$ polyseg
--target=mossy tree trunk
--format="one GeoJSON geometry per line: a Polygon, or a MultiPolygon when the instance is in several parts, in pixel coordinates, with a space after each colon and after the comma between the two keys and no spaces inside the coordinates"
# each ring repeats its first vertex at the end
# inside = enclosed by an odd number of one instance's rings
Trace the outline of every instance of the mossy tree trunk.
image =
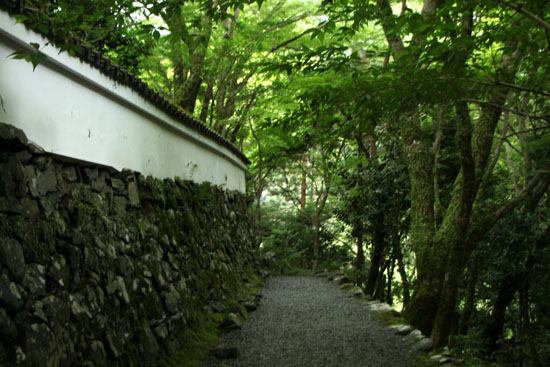
{"type": "MultiPolygon", "coordinates": [[[[505,104],[508,94],[508,89],[497,90],[488,98],[489,103],[484,106],[479,119],[473,129],[468,104],[459,101],[455,106],[457,117],[457,126],[456,139],[459,146],[460,172],[455,182],[452,200],[447,209],[441,226],[436,233],[436,240],[446,257],[442,291],[431,337],[437,347],[447,344],[456,310],[456,304],[458,289],[458,283],[467,262],[480,239],[469,236],[474,222],[478,222],[477,218],[472,218],[474,211],[474,206],[479,206],[484,201],[482,186],[487,179],[493,173],[488,171],[490,154],[491,154],[495,131],[502,114],[502,108],[505,104]]],[[[515,71],[520,59],[518,52],[509,51],[504,53],[496,72],[505,77],[505,81],[509,83],[513,82],[515,71]]]]}
{"type": "MultiPolygon", "coordinates": [[[[441,259],[439,253],[433,249],[433,239],[435,232],[434,202],[435,200],[433,187],[434,181],[434,156],[430,148],[425,144],[423,135],[418,107],[411,103],[404,112],[400,114],[398,122],[401,127],[402,146],[411,183],[410,199],[411,203],[410,214],[411,218],[410,239],[417,261],[417,278],[413,294],[404,315],[412,324],[424,333],[430,333],[433,324],[441,291],[444,269],[437,265],[441,259]]],[[[395,63],[405,66],[406,55],[415,59],[414,53],[405,48],[392,8],[388,0],[377,0],[380,20],[395,63]]],[[[422,12],[424,16],[429,16],[435,9],[435,1],[425,0],[422,12]]]]}
{"type": "MultiPolygon", "coordinates": [[[[446,345],[455,314],[458,286],[465,265],[481,236],[495,224],[497,220],[518,205],[537,182],[530,183],[530,187],[495,212],[487,214],[478,209],[484,200],[483,186],[491,172],[487,172],[494,136],[508,93],[508,88],[497,88],[488,94],[479,118],[474,127],[471,120],[469,107],[462,97],[454,105],[456,128],[455,140],[459,148],[460,170],[454,182],[450,203],[442,212],[441,225],[436,224],[434,212],[435,195],[434,188],[434,154],[425,141],[425,135],[422,130],[419,109],[413,102],[404,107],[398,121],[401,128],[402,145],[411,182],[411,219],[410,238],[416,257],[418,274],[413,295],[404,313],[411,323],[424,333],[430,335],[436,346],[446,345]]],[[[409,60],[416,60],[423,47],[423,37],[412,37],[411,46],[406,47],[399,35],[399,27],[388,0],[378,0],[380,19],[395,63],[404,68],[414,69],[417,65],[409,60]]],[[[506,84],[512,84],[520,57],[513,44],[508,44],[495,73],[506,84]]],[[[460,52],[446,65],[455,77],[463,77],[465,62],[470,51],[466,48],[460,52]]],[[[466,12],[458,37],[470,38],[472,17],[466,12]]],[[[425,0],[422,13],[427,22],[435,10],[436,1],[425,0]]]]}
{"type": "Polygon", "coordinates": [[[407,308],[404,313],[411,323],[425,333],[431,331],[433,320],[436,313],[442,282],[443,269],[439,266],[441,260],[438,252],[433,250],[433,240],[435,229],[434,224],[433,157],[428,147],[423,144],[421,138],[414,138],[420,134],[420,126],[417,111],[411,115],[403,118],[403,126],[408,125],[408,129],[402,127],[403,147],[406,154],[407,166],[411,182],[411,190],[410,194],[411,204],[410,214],[411,218],[410,238],[417,261],[417,279],[412,297],[407,308]]]}

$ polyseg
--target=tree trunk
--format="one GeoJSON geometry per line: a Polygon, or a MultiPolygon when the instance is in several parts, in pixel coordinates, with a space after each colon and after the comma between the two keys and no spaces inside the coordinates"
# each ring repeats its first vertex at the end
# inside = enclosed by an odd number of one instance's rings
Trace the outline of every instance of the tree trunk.
{"type": "Polygon", "coordinates": [[[305,210],[306,204],[306,183],[307,185],[306,178],[306,174],[307,158],[305,154],[302,157],[302,172],[301,185],[300,200],[300,204],[301,210],[305,210]]]}
{"type": "MultiPolygon", "coordinates": [[[[507,99],[508,89],[494,91],[489,98],[489,103],[484,106],[480,117],[472,133],[469,111],[466,104],[460,101],[456,106],[459,125],[457,129],[457,141],[460,147],[461,170],[455,182],[455,188],[451,202],[447,210],[443,223],[436,236],[440,240],[438,248],[445,249],[447,258],[442,292],[431,336],[435,346],[442,346],[447,344],[450,331],[456,311],[456,302],[458,290],[458,281],[469,257],[477,245],[479,238],[474,238],[470,236],[474,204],[484,199],[478,194],[482,183],[487,181],[487,168],[492,147],[494,134],[502,113],[502,109],[507,99]]],[[[519,62],[517,52],[511,55],[505,53],[499,66],[499,70],[510,78],[506,82],[513,82],[516,66],[519,62]]]]}
{"type": "Polygon", "coordinates": [[[314,275],[317,271],[318,266],[319,262],[320,248],[320,229],[321,225],[320,220],[320,216],[321,214],[319,210],[317,210],[316,213],[314,220],[315,231],[314,242],[314,251],[313,262],[312,271],[314,275]]]}
{"type": "MultiPolygon", "coordinates": [[[[402,106],[407,112],[399,115],[403,148],[411,182],[411,219],[410,240],[416,255],[418,275],[413,296],[403,315],[424,333],[432,335],[435,345],[440,346],[446,344],[455,315],[458,281],[464,265],[480,238],[471,235],[472,212],[477,198],[479,203],[483,198],[477,195],[483,182],[487,182],[486,170],[496,127],[508,92],[507,88],[498,88],[487,97],[488,103],[483,105],[481,115],[472,132],[468,106],[464,101],[455,104],[458,122],[456,139],[459,144],[461,169],[455,182],[451,201],[443,217],[441,226],[436,232],[434,209],[434,158],[432,152],[423,142],[418,105],[402,106]]],[[[423,41],[421,37],[413,37],[412,43],[416,47],[405,48],[389,0],[377,0],[381,23],[396,64],[405,68],[415,69],[415,63],[408,60],[416,60],[423,41]]],[[[517,51],[511,54],[509,50],[517,48],[509,44],[496,73],[507,83],[512,83],[519,58],[517,51]]],[[[435,9],[435,0],[425,0],[422,11],[423,17],[428,18],[435,9]]],[[[471,15],[464,18],[462,37],[468,37],[471,25],[471,15]]],[[[468,51],[465,49],[464,55],[457,55],[451,66],[460,65],[468,51]]],[[[501,215],[519,203],[520,197],[502,209],[501,215]]]]}
{"type": "Polygon", "coordinates": [[[522,333],[529,346],[530,353],[533,366],[536,367],[542,366],[541,365],[538,352],[535,342],[534,343],[533,328],[529,314],[529,299],[528,295],[529,291],[529,284],[528,280],[524,280],[524,284],[521,288],[519,292],[520,313],[523,321],[523,328],[522,333]]]}
{"type": "MultiPolygon", "coordinates": [[[[410,323],[427,335],[431,332],[441,291],[443,275],[443,269],[437,266],[440,262],[437,251],[433,251],[434,222],[433,165],[433,157],[428,148],[421,143],[421,138],[415,138],[411,132],[412,126],[407,128],[403,127],[403,146],[406,156],[407,165],[411,182],[411,206],[410,213],[411,219],[410,238],[413,249],[416,255],[416,261],[417,279],[411,299],[403,313],[410,323]]],[[[417,113],[402,125],[410,125],[418,118],[417,113]]]]}
{"type": "Polygon", "coordinates": [[[492,307],[490,320],[482,332],[482,335],[485,339],[485,350],[487,355],[490,355],[498,349],[498,343],[503,333],[506,309],[513,299],[518,287],[518,280],[516,275],[512,274],[507,274],[501,281],[498,290],[497,295],[492,307]]]}
{"type": "MultiPolygon", "coordinates": [[[[506,309],[513,299],[516,291],[526,288],[525,283],[531,269],[537,261],[537,253],[545,247],[550,237],[550,229],[549,227],[537,242],[536,250],[530,254],[525,263],[525,268],[523,272],[512,273],[508,272],[500,281],[498,288],[497,295],[493,303],[490,320],[482,332],[485,342],[485,351],[489,355],[498,350],[498,342],[502,336],[504,328],[505,316],[506,309]]],[[[550,183],[549,176],[545,179],[534,192],[526,206],[528,211],[534,211],[541,197],[541,191],[545,192],[550,183]]]]}
{"type": "Polygon", "coordinates": [[[463,267],[461,259],[453,260],[452,257],[464,255],[458,251],[453,251],[448,263],[441,295],[439,302],[433,329],[432,328],[431,338],[436,348],[447,344],[453,323],[456,316],[456,302],[457,298],[459,281],[463,267]]]}
{"type": "Polygon", "coordinates": [[[370,266],[365,287],[365,294],[372,296],[375,292],[378,282],[380,274],[380,269],[383,264],[383,254],[386,246],[385,241],[385,237],[383,217],[379,215],[374,222],[372,245],[372,250],[370,258],[370,266]]]}
{"type": "Polygon", "coordinates": [[[373,298],[380,301],[380,302],[384,302],[385,289],[386,281],[386,277],[384,273],[386,269],[384,265],[382,269],[380,269],[379,276],[377,280],[376,289],[373,298]]]}
{"type": "Polygon", "coordinates": [[[356,267],[357,269],[360,274],[358,286],[362,286],[363,281],[363,277],[362,274],[364,270],[364,266],[365,258],[364,256],[363,239],[364,236],[361,230],[357,235],[357,248],[356,267]]]}
{"type": "Polygon", "coordinates": [[[263,191],[265,184],[265,177],[263,173],[263,152],[260,138],[258,136],[255,131],[251,121],[249,119],[249,125],[251,133],[257,144],[258,158],[258,163],[257,183],[255,195],[256,209],[253,218],[253,227],[256,239],[256,242],[258,249],[263,239],[263,233],[261,225],[262,214],[261,211],[261,199],[263,191]]]}
{"type": "MultiPolygon", "coordinates": [[[[476,173],[472,148],[472,126],[468,108],[465,102],[459,102],[456,107],[458,123],[456,137],[459,148],[461,167],[460,172],[455,182],[455,188],[451,202],[448,208],[441,227],[437,234],[442,250],[447,258],[445,276],[443,282],[442,293],[431,336],[432,340],[436,346],[446,345],[456,313],[456,304],[459,280],[462,274],[464,263],[469,255],[465,241],[467,237],[475,194],[476,173]]],[[[491,144],[484,149],[491,150],[491,144]]]]}
{"type": "Polygon", "coordinates": [[[204,97],[202,103],[201,110],[199,118],[201,121],[206,123],[207,121],[208,116],[211,102],[213,97],[213,87],[212,82],[209,82],[206,88],[204,97]]]}
{"type": "MultiPolygon", "coordinates": [[[[324,165],[323,170],[323,188],[320,194],[317,198],[315,216],[314,220],[315,230],[314,247],[313,272],[315,274],[317,270],[319,261],[320,253],[320,240],[321,220],[321,216],[324,210],[328,197],[330,189],[331,179],[326,162],[327,157],[323,155],[323,161],[324,165]]],[[[339,159],[343,146],[343,142],[338,152],[337,156],[339,159]]]]}
{"type": "Polygon", "coordinates": [[[475,292],[477,283],[478,273],[478,263],[477,258],[478,257],[474,256],[468,268],[468,280],[465,299],[464,302],[464,308],[460,320],[460,325],[459,330],[460,334],[466,335],[468,333],[469,325],[471,317],[475,310],[475,292]]]}
{"type": "MultiPolygon", "coordinates": [[[[202,71],[212,32],[212,18],[206,13],[200,25],[200,30],[201,34],[197,37],[188,37],[177,42],[183,42],[188,46],[190,63],[189,69],[186,69],[183,60],[183,47],[178,43],[174,46],[176,50],[172,58],[174,66],[174,89],[175,103],[187,111],[188,113],[193,114],[202,79],[202,71]]],[[[176,7],[170,14],[166,14],[163,18],[167,24],[171,32],[177,34],[187,34],[185,22],[180,8],[176,7]]]]}
{"type": "Polygon", "coordinates": [[[410,298],[410,288],[403,260],[403,257],[400,244],[400,236],[398,236],[394,242],[393,248],[393,252],[394,256],[397,261],[398,269],[401,279],[403,291],[403,307],[406,308],[409,302],[410,298]]]}
{"type": "Polygon", "coordinates": [[[392,257],[390,260],[389,265],[387,268],[388,275],[386,297],[386,303],[390,305],[394,304],[393,303],[392,284],[392,282],[395,266],[395,259],[392,257]]]}

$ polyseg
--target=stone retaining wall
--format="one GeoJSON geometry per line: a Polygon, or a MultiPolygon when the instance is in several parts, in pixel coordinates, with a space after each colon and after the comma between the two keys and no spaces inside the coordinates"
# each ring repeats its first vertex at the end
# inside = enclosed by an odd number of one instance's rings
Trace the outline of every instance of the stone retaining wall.
{"type": "Polygon", "coordinates": [[[241,193],[223,191],[209,185],[177,180],[160,180],[138,176],[132,171],[117,172],[111,169],[60,160],[29,144],[23,132],[9,125],[0,125],[0,366],[154,366],[165,356],[177,353],[181,345],[176,335],[197,321],[212,301],[234,296],[241,285],[241,278],[255,263],[255,252],[247,215],[248,203],[241,193]]]}

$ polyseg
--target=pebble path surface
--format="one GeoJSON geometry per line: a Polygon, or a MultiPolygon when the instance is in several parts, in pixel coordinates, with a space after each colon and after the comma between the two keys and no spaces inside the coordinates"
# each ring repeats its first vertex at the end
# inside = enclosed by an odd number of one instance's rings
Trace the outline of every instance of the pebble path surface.
{"type": "Polygon", "coordinates": [[[228,332],[222,336],[222,343],[235,345],[239,352],[239,358],[220,360],[213,357],[206,362],[206,367],[361,367],[410,367],[412,362],[409,350],[401,338],[385,327],[376,319],[376,315],[365,307],[365,303],[344,293],[337,285],[322,278],[310,277],[277,276],[269,279],[261,292],[262,298],[261,305],[249,318],[241,329],[228,332]]]}

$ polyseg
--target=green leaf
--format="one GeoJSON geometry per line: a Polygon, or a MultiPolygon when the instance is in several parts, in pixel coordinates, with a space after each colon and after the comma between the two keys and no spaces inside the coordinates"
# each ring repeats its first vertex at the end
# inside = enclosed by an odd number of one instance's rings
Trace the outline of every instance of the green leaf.
{"type": "Polygon", "coordinates": [[[37,27],[40,32],[44,34],[48,34],[50,30],[48,26],[44,24],[37,24],[37,27]]]}
{"type": "Polygon", "coordinates": [[[23,23],[28,20],[28,17],[24,15],[20,14],[16,15],[15,14],[16,24],[21,23],[23,23]]]}
{"type": "Polygon", "coordinates": [[[327,32],[333,32],[336,26],[335,22],[331,20],[330,20],[326,23],[325,28],[327,32]]]}
{"type": "Polygon", "coordinates": [[[289,77],[292,73],[292,69],[293,69],[292,65],[288,64],[290,65],[286,65],[286,70],[288,76],[289,74],[289,77]]]}
{"type": "MultiPolygon", "coordinates": [[[[83,50],[81,46],[76,44],[73,44],[71,47],[71,51],[72,49],[74,53],[77,54],[81,55],[83,52],[83,50]]],[[[74,56],[74,55],[75,54],[71,55],[74,56]]]]}
{"type": "Polygon", "coordinates": [[[35,54],[30,57],[30,62],[32,63],[33,67],[33,71],[34,71],[41,61],[41,58],[39,54],[35,54]]]}
{"type": "Polygon", "coordinates": [[[9,58],[14,59],[24,59],[26,57],[26,53],[23,51],[15,51],[8,55],[9,58]]]}
{"type": "Polygon", "coordinates": [[[312,32],[310,39],[310,40],[314,40],[317,36],[318,38],[318,35],[320,32],[318,29],[313,31],[312,32]]]}
{"type": "Polygon", "coordinates": [[[325,33],[325,32],[320,31],[317,36],[322,43],[324,41],[325,33]]]}
{"type": "Polygon", "coordinates": [[[312,33],[310,39],[313,40],[316,38],[317,38],[322,42],[323,42],[325,35],[326,31],[327,32],[326,28],[328,23],[323,23],[319,26],[323,28],[313,28],[307,31],[312,33]]]}

